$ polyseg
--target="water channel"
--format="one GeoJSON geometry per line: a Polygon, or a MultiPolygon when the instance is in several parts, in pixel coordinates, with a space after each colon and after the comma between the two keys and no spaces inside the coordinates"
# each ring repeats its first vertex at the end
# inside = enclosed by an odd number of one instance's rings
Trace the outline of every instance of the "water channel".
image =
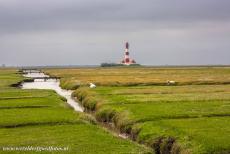
{"type": "MultiPolygon", "coordinates": [[[[66,98],[67,102],[74,110],[79,112],[83,112],[84,110],[79,104],[79,103],[74,100],[71,96],[71,95],[73,91],[69,90],[62,89],[60,86],[60,80],[58,79],[54,79],[50,78],[49,80],[49,76],[43,73],[44,72],[36,71],[31,71],[32,70],[24,72],[23,76],[28,78],[32,78],[35,80],[32,82],[23,82],[21,86],[23,90],[24,89],[49,89],[53,90],[58,94],[66,98]]],[[[118,133],[118,136],[125,139],[129,137],[128,136],[127,134],[122,134],[118,133]]]]}
{"type": "Polygon", "coordinates": [[[21,86],[22,86],[22,89],[49,89],[53,90],[58,94],[66,98],[68,104],[76,111],[83,112],[83,108],[79,105],[79,103],[74,100],[71,96],[71,95],[73,91],[69,90],[62,89],[60,86],[60,80],[58,79],[51,79],[47,78],[50,77],[42,72],[38,71],[31,71],[29,72],[24,72],[24,75],[22,76],[32,78],[35,80],[32,82],[23,82],[21,86]]]}

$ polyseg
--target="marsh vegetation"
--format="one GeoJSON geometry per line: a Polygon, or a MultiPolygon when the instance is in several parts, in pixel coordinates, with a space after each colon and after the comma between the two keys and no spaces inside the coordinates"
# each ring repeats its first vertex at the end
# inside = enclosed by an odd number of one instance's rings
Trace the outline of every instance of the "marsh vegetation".
{"type": "MultiPolygon", "coordinates": [[[[90,153],[106,153],[104,154],[113,153],[143,153],[152,152],[148,148],[139,145],[128,140],[121,139],[94,123],[90,122],[89,118],[86,114],[74,111],[54,90],[29,90],[12,87],[10,86],[25,79],[17,71],[16,69],[1,69],[0,73],[0,145],[1,148],[0,153],[34,153],[37,151],[3,151],[3,147],[21,147],[25,146],[42,147],[48,147],[53,146],[62,148],[67,147],[68,151],[63,152],[69,153],[83,153],[81,154],[90,153]]],[[[50,153],[50,151],[44,151],[41,153],[50,153]]],[[[56,152],[59,153],[63,151],[56,152]]]]}
{"type": "Polygon", "coordinates": [[[61,87],[68,89],[75,89],[73,96],[76,96],[84,107],[86,112],[90,113],[100,122],[114,127],[120,131],[128,134],[131,139],[139,143],[147,145],[155,150],[156,153],[230,153],[230,142],[229,138],[230,130],[230,67],[175,67],[171,68],[135,67],[130,68],[126,67],[124,68],[88,68],[66,69],[50,69],[44,70],[48,73],[55,76],[61,77],[61,87]],[[88,83],[96,83],[97,88],[93,89],[88,88],[88,83]],[[171,80],[175,81],[176,85],[168,85],[166,80],[171,80]]]}

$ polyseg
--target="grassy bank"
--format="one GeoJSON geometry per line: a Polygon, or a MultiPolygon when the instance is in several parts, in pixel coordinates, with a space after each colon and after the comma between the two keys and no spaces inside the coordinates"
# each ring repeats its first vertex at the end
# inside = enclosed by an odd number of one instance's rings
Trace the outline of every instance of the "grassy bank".
{"type": "Polygon", "coordinates": [[[62,87],[68,89],[77,89],[72,95],[77,97],[87,111],[92,113],[98,121],[111,124],[122,132],[128,133],[132,139],[140,143],[143,143],[155,149],[155,153],[165,153],[169,152],[180,153],[226,153],[230,152],[230,142],[229,137],[230,129],[230,83],[230,68],[226,67],[213,67],[201,68],[197,67],[167,68],[140,68],[93,68],[71,69],[57,69],[45,70],[50,74],[58,76],[62,78],[62,87]],[[86,85],[91,82],[96,83],[97,89],[89,89],[86,85]],[[173,85],[167,85],[166,80],[173,80],[177,83],[173,85]]]}
{"type": "MultiPolygon", "coordinates": [[[[113,154],[122,153],[144,153],[151,152],[149,149],[129,141],[116,137],[109,132],[96,125],[91,124],[87,119],[85,114],[76,112],[67,105],[60,96],[57,95],[54,91],[48,90],[24,90],[10,87],[10,85],[18,82],[23,79],[17,72],[17,70],[11,69],[1,69],[0,72],[0,136],[0,153],[35,153],[35,151],[3,151],[3,147],[52,147],[67,148],[67,151],[51,151],[53,153],[80,153],[84,154],[89,153],[115,153],[113,154]]],[[[50,153],[50,151],[43,151],[42,153],[50,153]]]]}

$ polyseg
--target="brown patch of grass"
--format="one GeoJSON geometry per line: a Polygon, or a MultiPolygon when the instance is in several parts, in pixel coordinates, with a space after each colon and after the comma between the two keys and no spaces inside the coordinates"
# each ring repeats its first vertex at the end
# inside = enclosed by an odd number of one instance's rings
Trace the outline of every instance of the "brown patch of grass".
{"type": "MultiPolygon", "coordinates": [[[[61,77],[67,79],[62,82],[72,82],[76,83],[80,82],[80,84],[86,84],[92,82],[97,85],[110,86],[125,86],[148,85],[167,85],[166,81],[171,80],[176,81],[177,85],[189,85],[193,84],[197,85],[204,84],[230,84],[230,71],[229,67],[180,67],[171,68],[141,67],[134,67],[130,68],[86,68],[64,69],[48,69],[44,71],[52,75],[61,77]]],[[[68,85],[67,83],[61,85],[68,85]]]]}

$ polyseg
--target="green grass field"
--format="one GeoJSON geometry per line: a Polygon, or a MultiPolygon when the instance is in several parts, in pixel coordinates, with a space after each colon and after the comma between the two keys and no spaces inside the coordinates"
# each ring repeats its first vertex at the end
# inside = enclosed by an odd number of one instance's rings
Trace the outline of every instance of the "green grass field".
{"type": "Polygon", "coordinates": [[[99,121],[107,123],[112,123],[122,132],[128,133],[132,139],[140,143],[143,143],[155,149],[155,153],[166,153],[170,151],[176,153],[230,153],[230,67],[181,67],[167,68],[136,67],[132,68],[99,68],[65,69],[47,69],[45,71],[52,75],[62,77],[62,88],[73,89],[81,85],[74,93],[73,96],[77,96],[86,110],[91,112],[99,121]],[[96,83],[97,89],[90,89],[85,86],[90,82],[96,83]],[[168,86],[166,83],[167,79],[176,81],[175,85],[168,86]]]}
{"type": "Polygon", "coordinates": [[[19,82],[23,79],[20,74],[16,74],[18,70],[12,69],[1,69],[0,72],[0,143],[0,153],[63,153],[96,154],[94,153],[103,154],[111,153],[115,154],[120,153],[150,153],[151,150],[143,146],[137,144],[129,140],[122,139],[114,135],[110,132],[97,125],[95,125],[84,119],[87,119],[85,114],[76,112],[67,105],[54,91],[48,90],[24,90],[17,88],[10,87],[10,85],[19,82]],[[51,147],[68,148],[68,151],[44,151],[40,152],[32,151],[4,151],[3,147],[29,147],[27,146],[38,147],[51,147]]]}

